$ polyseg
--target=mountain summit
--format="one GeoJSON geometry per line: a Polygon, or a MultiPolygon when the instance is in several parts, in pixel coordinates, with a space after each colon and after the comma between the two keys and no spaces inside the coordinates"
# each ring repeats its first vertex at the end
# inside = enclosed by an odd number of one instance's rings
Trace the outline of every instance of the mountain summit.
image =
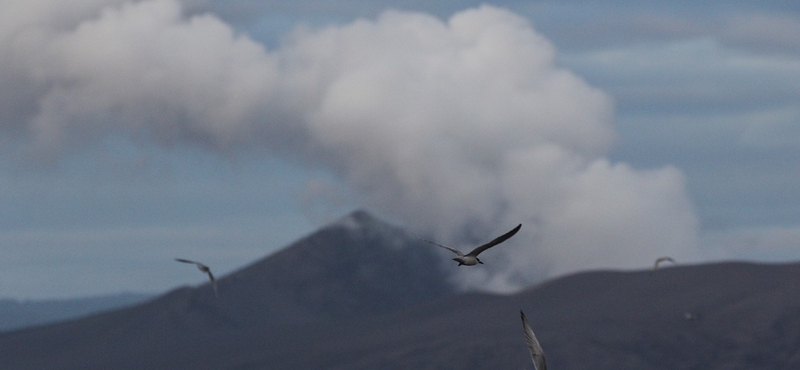
{"type": "Polygon", "coordinates": [[[413,238],[403,230],[383,222],[364,211],[356,211],[277,252],[221,279],[219,285],[221,301],[231,302],[231,308],[248,311],[259,310],[261,316],[278,315],[282,322],[340,318],[383,313],[455,293],[455,287],[450,284],[447,272],[435,250],[413,238]]]}
{"type": "Polygon", "coordinates": [[[204,357],[221,350],[227,342],[263,343],[279,336],[269,335],[306,326],[312,327],[320,322],[369,317],[394,311],[456,293],[436,251],[398,228],[383,222],[364,211],[356,211],[277,252],[217,280],[220,297],[216,299],[209,283],[194,288],[183,287],[143,304],[78,320],[8,333],[0,337],[0,369],[123,369],[208,367],[192,357],[202,353],[204,357]],[[236,338],[218,344],[233,333],[236,338]]]}

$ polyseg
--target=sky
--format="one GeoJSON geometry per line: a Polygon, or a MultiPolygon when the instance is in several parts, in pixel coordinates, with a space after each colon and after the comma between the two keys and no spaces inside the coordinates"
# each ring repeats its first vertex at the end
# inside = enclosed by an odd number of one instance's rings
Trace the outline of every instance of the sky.
{"type": "Polygon", "coordinates": [[[203,261],[220,277],[269,254],[358,208],[446,244],[467,249],[523,223],[521,233],[483,257],[486,266],[455,270],[454,280],[466,288],[507,293],[545,279],[584,269],[647,269],[658,255],[670,255],[683,264],[731,260],[790,262],[800,259],[800,25],[800,6],[789,2],[524,1],[402,1],[80,0],[68,4],[53,0],[10,0],[0,3],[0,249],[0,297],[22,299],[63,298],[123,292],[159,292],[204,281],[204,275],[172,260],[175,256],[203,261]]]}

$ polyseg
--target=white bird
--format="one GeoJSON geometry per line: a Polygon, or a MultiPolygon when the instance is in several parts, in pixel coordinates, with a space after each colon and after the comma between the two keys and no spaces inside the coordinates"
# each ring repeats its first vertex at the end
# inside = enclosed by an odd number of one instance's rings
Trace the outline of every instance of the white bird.
{"type": "Polygon", "coordinates": [[[526,340],[531,357],[536,370],[546,370],[546,364],[543,350],[538,341],[533,331],[530,326],[528,321],[523,311],[521,309],[520,311],[523,327],[525,334],[526,340]]]}
{"type": "Polygon", "coordinates": [[[511,237],[519,231],[521,227],[521,223],[517,227],[487,243],[479,246],[474,249],[466,255],[462,252],[454,248],[443,245],[420,237],[415,235],[418,238],[426,242],[449,250],[457,255],[457,257],[452,260],[459,262],[458,266],[465,265],[470,266],[478,264],[478,263],[483,264],[477,257],[480,253],[494,246],[503,242],[511,237]]]}
{"type": "Polygon", "coordinates": [[[186,263],[192,264],[196,265],[199,270],[207,274],[212,284],[213,292],[214,290],[215,297],[218,297],[218,293],[217,289],[216,280],[211,272],[209,267],[199,262],[179,258],[175,258],[176,261],[186,263]]]}
{"type": "Polygon", "coordinates": [[[652,270],[653,274],[658,268],[660,263],[665,262],[670,262],[674,264],[676,261],[670,257],[666,256],[663,256],[656,259],[652,270]]]}

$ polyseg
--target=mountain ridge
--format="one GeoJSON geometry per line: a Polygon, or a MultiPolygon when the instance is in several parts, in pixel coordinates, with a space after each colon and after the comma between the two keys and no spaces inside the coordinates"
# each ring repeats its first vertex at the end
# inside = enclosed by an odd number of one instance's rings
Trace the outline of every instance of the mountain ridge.
{"type": "Polygon", "coordinates": [[[519,318],[519,310],[524,309],[552,367],[562,369],[639,369],[643,370],[692,369],[800,369],[800,288],[791,283],[800,279],[800,263],[775,265],[737,262],[670,266],[656,271],[588,271],[562,276],[508,295],[456,291],[447,278],[458,267],[445,263],[438,250],[365,213],[357,212],[321,229],[279,251],[219,279],[220,299],[215,299],[208,284],[194,288],[182,287],[143,304],[74,321],[0,334],[0,368],[13,370],[118,369],[209,369],[330,369],[335,370],[466,369],[531,368],[519,318]],[[686,320],[685,313],[696,315],[696,319],[686,320]]]}
{"type": "Polygon", "coordinates": [[[120,293],[85,297],[62,299],[44,299],[30,300],[0,299],[0,332],[53,323],[78,318],[143,302],[154,297],[154,294],[129,293],[120,293]]]}
{"type": "MultiPolygon", "coordinates": [[[[12,364],[20,366],[28,360],[38,368],[92,368],[76,348],[104,348],[103,353],[119,353],[120,360],[96,361],[96,368],[125,368],[125,363],[136,363],[138,368],[157,365],[141,363],[134,354],[158,353],[168,357],[178,342],[204,347],[201,341],[240,330],[247,331],[253,328],[279,330],[320,321],[373,315],[441,296],[455,294],[456,290],[450,283],[434,250],[409,237],[400,229],[387,224],[362,211],[356,211],[278,251],[218,279],[219,299],[215,298],[209,283],[194,287],[179,287],[143,304],[76,320],[0,334],[0,368],[11,368],[3,360],[16,359],[12,364]],[[14,343],[29,342],[30,356],[3,351],[14,343]],[[57,357],[61,364],[74,364],[66,367],[49,366],[45,359],[57,357]],[[140,341],[128,339],[138,337],[147,338],[140,341]]],[[[192,360],[176,355],[173,365],[192,360]]]]}

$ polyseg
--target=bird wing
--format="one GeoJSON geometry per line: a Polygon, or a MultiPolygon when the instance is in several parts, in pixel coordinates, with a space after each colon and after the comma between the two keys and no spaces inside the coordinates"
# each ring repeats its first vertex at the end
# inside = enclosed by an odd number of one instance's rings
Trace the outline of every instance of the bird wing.
{"type": "Polygon", "coordinates": [[[517,233],[521,228],[521,224],[510,231],[500,236],[489,242],[478,247],[471,251],[468,255],[475,256],[488,249],[494,246],[503,242],[511,237],[517,233]]]}
{"type": "Polygon", "coordinates": [[[215,278],[211,272],[209,267],[199,262],[194,261],[180,258],[175,258],[176,261],[186,263],[193,264],[197,266],[200,270],[204,272],[209,276],[216,297],[218,297],[217,287],[215,278]]]}
{"type": "Polygon", "coordinates": [[[215,296],[218,297],[218,294],[216,281],[213,275],[209,269],[207,272],[207,274],[210,279],[215,296]]]}
{"type": "Polygon", "coordinates": [[[210,269],[209,268],[208,266],[202,263],[190,260],[175,258],[175,260],[180,262],[192,264],[196,265],[201,271],[206,272],[210,269]]]}
{"type": "Polygon", "coordinates": [[[666,256],[662,257],[657,258],[655,262],[653,267],[653,271],[656,271],[660,263],[666,261],[670,262],[675,263],[675,261],[673,258],[666,256]]]}
{"type": "Polygon", "coordinates": [[[533,331],[530,326],[528,321],[523,311],[520,311],[523,327],[525,334],[526,340],[530,354],[536,370],[546,370],[546,364],[544,355],[543,350],[538,341],[533,331]]]}
{"type": "Polygon", "coordinates": [[[414,236],[422,241],[435,245],[448,250],[454,253],[460,257],[463,257],[464,255],[462,252],[454,248],[449,247],[429,240],[423,238],[417,235],[412,233],[414,236]]]}

